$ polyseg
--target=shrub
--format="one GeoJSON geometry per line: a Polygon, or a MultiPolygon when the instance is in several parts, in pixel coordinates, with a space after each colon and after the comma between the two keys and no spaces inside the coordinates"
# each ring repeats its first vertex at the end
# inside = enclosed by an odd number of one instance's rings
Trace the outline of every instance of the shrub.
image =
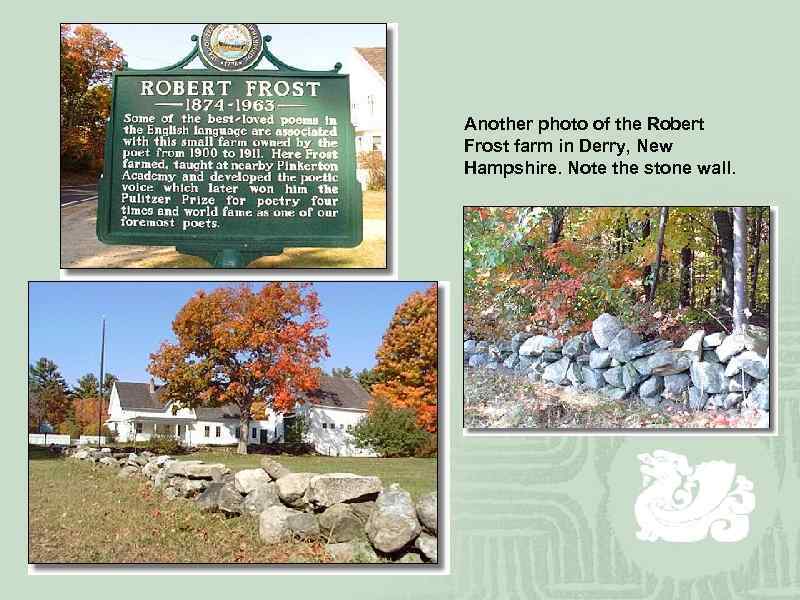
{"type": "Polygon", "coordinates": [[[367,190],[384,190],[386,186],[385,159],[379,150],[372,151],[359,153],[358,158],[358,162],[360,167],[368,170],[368,179],[367,190]]]}
{"type": "Polygon", "coordinates": [[[72,420],[66,420],[58,424],[56,428],[57,433],[60,434],[68,435],[72,438],[79,438],[82,432],[81,425],[72,420]]]}
{"type": "Polygon", "coordinates": [[[406,457],[415,455],[418,449],[429,442],[431,435],[418,427],[416,413],[413,409],[405,408],[395,408],[386,399],[378,399],[373,403],[367,416],[355,426],[352,433],[359,448],[370,448],[383,457],[406,457]]]}
{"type": "Polygon", "coordinates": [[[174,436],[166,434],[153,434],[148,441],[144,445],[146,449],[156,454],[175,454],[181,451],[182,447],[178,438],[174,436]]]}
{"type": "Polygon", "coordinates": [[[438,454],[438,447],[437,436],[434,434],[428,434],[428,439],[416,449],[414,456],[417,458],[436,458],[438,454]]]}
{"type": "Polygon", "coordinates": [[[284,441],[287,443],[293,443],[297,444],[302,443],[309,426],[308,418],[301,414],[296,413],[293,417],[284,419],[284,441]]]}
{"type": "MultiPolygon", "coordinates": [[[[83,427],[81,434],[87,436],[98,436],[98,431],[97,424],[96,423],[92,424],[88,424],[83,427]]],[[[105,425],[102,425],[100,431],[100,435],[108,438],[109,440],[114,438],[115,434],[105,425]]]]}

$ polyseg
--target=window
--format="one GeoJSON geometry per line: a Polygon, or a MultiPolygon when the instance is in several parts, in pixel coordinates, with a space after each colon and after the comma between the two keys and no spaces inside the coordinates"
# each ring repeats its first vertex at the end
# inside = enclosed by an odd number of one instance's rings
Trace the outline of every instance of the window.
{"type": "Polygon", "coordinates": [[[221,438],[221,428],[220,426],[216,426],[215,431],[215,437],[219,438],[220,436],[221,438]]]}
{"type": "Polygon", "coordinates": [[[206,437],[206,438],[210,437],[210,426],[205,426],[204,429],[204,437],[206,437]]]}
{"type": "Polygon", "coordinates": [[[240,438],[241,431],[240,427],[236,427],[235,430],[235,438],[238,439],[240,438]]]}
{"type": "Polygon", "coordinates": [[[143,429],[143,425],[141,422],[137,422],[135,425],[135,430],[137,434],[138,434],[142,433],[143,429]]]}
{"type": "Polygon", "coordinates": [[[372,137],[373,149],[375,151],[380,150],[382,145],[382,136],[377,135],[373,135],[372,137]]]}
{"type": "Polygon", "coordinates": [[[347,431],[350,432],[353,430],[353,426],[352,424],[348,424],[347,427],[347,431]]]}
{"type": "Polygon", "coordinates": [[[327,423],[322,423],[322,427],[323,429],[327,429],[327,423]]]}
{"type": "Polygon", "coordinates": [[[257,436],[257,428],[255,427],[252,428],[252,433],[251,437],[254,438],[258,437],[257,436]]]}

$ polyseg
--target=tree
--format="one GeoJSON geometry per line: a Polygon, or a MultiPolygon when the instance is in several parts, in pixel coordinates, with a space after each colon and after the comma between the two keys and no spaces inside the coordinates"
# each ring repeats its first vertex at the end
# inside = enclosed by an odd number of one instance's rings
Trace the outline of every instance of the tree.
{"type": "Polygon", "coordinates": [[[733,252],[733,223],[729,209],[718,209],[714,210],[713,217],[719,240],[719,251],[721,275],[720,288],[720,298],[722,305],[731,308],[733,303],[733,289],[734,283],[733,262],[732,258],[733,252]]]}
{"type": "Polygon", "coordinates": [[[247,432],[253,403],[283,411],[291,411],[304,393],[318,388],[319,372],[315,364],[328,355],[327,336],[318,332],[328,325],[321,315],[318,297],[309,284],[275,282],[266,284],[256,293],[246,286],[222,288],[209,292],[199,291],[181,308],[172,324],[176,343],[163,342],[157,352],[150,355],[149,373],[165,382],[162,394],[165,401],[173,401],[180,407],[235,405],[239,409],[240,427],[239,454],[247,454],[247,432]]]}
{"type": "Polygon", "coordinates": [[[754,259],[752,265],[752,270],[750,278],[751,283],[750,298],[750,309],[754,311],[757,303],[757,284],[759,271],[762,229],[762,223],[764,207],[757,207],[757,218],[756,223],[753,229],[753,240],[752,245],[754,248],[754,259]]]}
{"type": "Polygon", "coordinates": [[[79,425],[81,432],[90,435],[97,435],[98,428],[102,425],[102,421],[108,417],[108,403],[107,399],[102,399],[102,408],[99,404],[100,400],[96,394],[92,396],[77,397],[74,402],[74,421],[79,425]]]}
{"type": "Polygon", "coordinates": [[[649,290],[648,301],[652,303],[655,299],[662,259],[665,235],[669,211],[669,207],[662,207],[660,213],[659,230],[655,262],[652,274],[652,283],[649,290]]]}
{"type": "Polygon", "coordinates": [[[417,450],[429,441],[431,434],[424,431],[417,425],[417,414],[412,408],[394,406],[388,400],[379,398],[372,403],[367,416],[357,423],[352,432],[356,445],[360,448],[368,448],[373,450],[383,457],[401,457],[414,455],[417,450]]]}
{"type": "Polygon", "coordinates": [[[28,373],[29,381],[28,427],[30,431],[37,431],[41,425],[45,422],[55,426],[68,417],[72,409],[70,396],[68,387],[56,363],[42,356],[36,363],[30,364],[28,373]]]}
{"type": "Polygon", "coordinates": [[[356,378],[362,387],[364,387],[370,394],[374,384],[382,382],[382,378],[375,372],[375,369],[370,369],[364,368],[356,374],[356,378]]]}
{"type": "Polygon", "coordinates": [[[87,373],[79,378],[73,393],[76,398],[84,399],[89,398],[96,398],[99,394],[98,378],[92,373],[87,373]]]}
{"type": "Polygon", "coordinates": [[[747,271],[746,256],[746,236],[747,226],[746,207],[734,207],[733,212],[734,217],[733,232],[733,263],[734,283],[733,306],[733,332],[742,332],[747,321],[745,311],[747,307],[746,284],[747,271]]]}
{"type": "Polygon", "coordinates": [[[332,368],[331,375],[335,377],[354,378],[354,375],[352,370],[348,365],[343,368],[332,368]]]}
{"type": "Polygon", "coordinates": [[[29,391],[34,392],[53,386],[57,387],[67,393],[68,387],[64,378],[60,372],[56,363],[46,357],[42,357],[35,363],[29,365],[28,378],[29,376],[29,391]]]}
{"type": "Polygon", "coordinates": [[[435,432],[437,428],[438,366],[438,314],[437,287],[434,283],[426,291],[413,293],[397,308],[376,354],[377,362],[374,372],[381,381],[372,386],[372,395],[388,399],[394,406],[414,409],[419,426],[430,432],[435,432]]]}

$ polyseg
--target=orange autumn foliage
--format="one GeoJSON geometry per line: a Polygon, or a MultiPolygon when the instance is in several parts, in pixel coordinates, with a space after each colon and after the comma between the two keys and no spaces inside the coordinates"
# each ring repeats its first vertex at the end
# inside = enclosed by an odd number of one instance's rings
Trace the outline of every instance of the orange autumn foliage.
{"type": "Polygon", "coordinates": [[[438,304],[437,287],[434,283],[424,292],[416,292],[397,308],[376,355],[377,363],[374,371],[379,383],[372,385],[373,396],[384,398],[397,407],[412,408],[416,412],[418,425],[427,431],[434,433],[437,428],[438,364],[438,304]]]}
{"type": "Polygon", "coordinates": [[[208,406],[217,407],[232,403],[239,408],[243,423],[254,413],[263,414],[268,406],[279,411],[291,411],[304,393],[318,388],[318,369],[313,365],[328,354],[327,336],[318,332],[328,325],[321,315],[318,297],[309,284],[276,282],[265,284],[258,292],[244,286],[217,289],[211,292],[198,291],[178,312],[172,326],[177,342],[163,342],[158,352],[151,354],[148,372],[166,382],[163,399],[175,401],[178,406],[208,406]]]}
{"type": "MultiPolygon", "coordinates": [[[[74,421],[80,425],[81,430],[85,430],[94,426],[96,427],[98,423],[98,403],[99,399],[96,397],[91,397],[87,398],[78,398],[73,401],[74,415],[74,421]]],[[[103,404],[101,418],[103,423],[108,417],[108,401],[103,399],[103,404]]]]}

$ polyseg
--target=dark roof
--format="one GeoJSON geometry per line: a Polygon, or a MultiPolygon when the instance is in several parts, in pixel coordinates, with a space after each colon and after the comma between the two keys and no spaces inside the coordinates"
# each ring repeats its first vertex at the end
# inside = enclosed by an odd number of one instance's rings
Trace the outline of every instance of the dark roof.
{"type": "Polygon", "coordinates": [[[385,82],[386,78],[386,47],[370,47],[368,48],[355,48],[356,50],[380,76],[385,82]]]}
{"type": "Polygon", "coordinates": [[[229,404],[222,407],[213,408],[201,407],[195,408],[195,413],[198,420],[234,419],[238,419],[240,414],[238,407],[232,404],[229,404]]]}
{"type": "Polygon", "coordinates": [[[366,410],[372,398],[356,379],[321,375],[319,383],[319,390],[305,394],[305,398],[314,405],[343,408],[366,410]]]}
{"type": "Polygon", "coordinates": [[[120,401],[121,408],[128,410],[161,410],[165,407],[160,399],[161,393],[161,388],[157,386],[154,394],[150,393],[150,383],[123,382],[117,381],[115,384],[120,401]]]}

